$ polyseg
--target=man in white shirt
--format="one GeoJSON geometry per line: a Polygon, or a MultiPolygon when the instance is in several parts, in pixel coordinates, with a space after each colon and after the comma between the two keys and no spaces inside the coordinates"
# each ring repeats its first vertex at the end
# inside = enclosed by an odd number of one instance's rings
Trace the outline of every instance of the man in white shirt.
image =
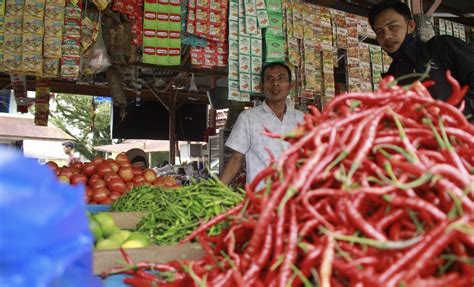
{"type": "Polygon", "coordinates": [[[286,64],[274,62],[264,66],[262,73],[263,90],[266,99],[262,105],[243,111],[239,116],[226,143],[227,146],[233,150],[232,155],[225,167],[220,177],[223,183],[229,184],[237,174],[245,156],[247,171],[247,183],[250,183],[257,174],[269,164],[270,156],[267,149],[277,158],[290,145],[280,139],[270,138],[262,134],[265,128],[274,133],[283,135],[292,131],[304,119],[303,112],[287,107],[286,100],[292,85],[291,82],[291,70],[286,64]]]}

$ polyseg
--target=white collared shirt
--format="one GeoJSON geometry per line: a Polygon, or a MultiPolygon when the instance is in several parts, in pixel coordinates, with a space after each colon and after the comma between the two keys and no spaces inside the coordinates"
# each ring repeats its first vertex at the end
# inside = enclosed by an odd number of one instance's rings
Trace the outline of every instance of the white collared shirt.
{"type": "Polygon", "coordinates": [[[289,143],[282,140],[267,137],[262,134],[264,127],[274,133],[283,135],[287,134],[296,128],[297,124],[303,121],[304,117],[303,113],[294,109],[287,108],[282,121],[278,118],[265,101],[262,105],[243,111],[239,116],[226,143],[228,147],[236,151],[245,155],[247,170],[247,183],[250,183],[256,175],[268,165],[270,157],[266,149],[269,149],[276,159],[283,151],[289,147],[289,143]]]}

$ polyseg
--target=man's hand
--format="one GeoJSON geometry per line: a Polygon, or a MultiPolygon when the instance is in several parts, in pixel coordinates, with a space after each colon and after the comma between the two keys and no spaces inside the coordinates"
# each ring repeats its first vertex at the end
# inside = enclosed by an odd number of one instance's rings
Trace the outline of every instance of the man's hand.
{"type": "Polygon", "coordinates": [[[228,185],[234,178],[240,169],[242,164],[242,162],[245,157],[245,155],[239,152],[235,151],[233,151],[232,155],[228,162],[224,168],[222,173],[220,176],[221,181],[225,184],[228,185]]]}

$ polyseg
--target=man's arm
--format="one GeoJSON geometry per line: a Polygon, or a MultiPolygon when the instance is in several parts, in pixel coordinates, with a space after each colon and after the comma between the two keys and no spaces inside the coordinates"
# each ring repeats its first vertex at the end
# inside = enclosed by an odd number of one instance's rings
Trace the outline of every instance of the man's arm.
{"type": "Polygon", "coordinates": [[[225,184],[228,185],[233,180],[240,169],[245,155],[239,152],[235,151],[234,150],[231,157],[224,168],[222,173],[220,176],[221,181],[225,184]]]}

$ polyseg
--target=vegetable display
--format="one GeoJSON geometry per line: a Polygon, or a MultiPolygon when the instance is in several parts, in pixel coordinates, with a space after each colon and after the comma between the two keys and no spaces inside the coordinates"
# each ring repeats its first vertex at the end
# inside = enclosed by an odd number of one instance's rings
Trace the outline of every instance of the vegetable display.
{"type": "MultiPolygon", "coordinates": [[[[234,206],[241,202],[244,194],[233,190],[226,186],[216,179],[210,178],[176,189],[166,189],[156,186],[144,186],[135,188],[128,193],[117,200],[112,206],[112,210],[117,211],[140,211],[149,212],[141,220],[138,224],[136,229],[141,232],[148,234],[149,238],[157,244],[169,244],[176,243],[183,239],[193,231],[199,225],[201,221],[206,221],[234,206]]],[[[209,231],[209,235],[216,235],[221,231],[221,226],[213,226],[209,231]]]]}
{"type": "Polygon", "coordinates": [[[151,185],[164,186],[168,188],[173,188],[179,186],[174,178],[168,177],[157,177],[156,172],[152,169],[141,169],[137,167],[133,167],[124,153],[119,153],[115,159],[105,159],[98,156],[91,162],[81,163],[83,162],[76,162],[70,167],[60,167],[55,163],[50,161],[46,163],[55,173],[60,181],[69,184],[82,184],[86,186],[85,195],[85,201],[89,204],[110,204],[114,202],[121,196],[136,186],[151,185]]]}
{"type": "MultiPolygon", "coordinates": [[[[134,286],[394,286],[473,286],[474,282],[474,169],[474,125],[469,124],[459,108],[431,98],[426,88],[431,82],[416,82],[408,87],[401,87],[390,77],[380,81],[381,89],[373,93],[355,93],[339,95],[321,112],[312,106],[304,121],[292,134],[282,137],[293,145],[262,171],[246,189],[246,196],[242,203],[197,228],[184,242],[198,239],[206,253],[202,260],[139,265],[139,270],[159,270],[161,275],[144,276],[132,271],[135,277],[127,279],[127,283],[134,286]],[[222,221],[229,225],[219,235],[209,236],[205,232],[222,221]]],[[[451,102],[463,97],[454,88],[451,102]]],[[[270,137],[280,136],[266,132],[270,137]]]]}

